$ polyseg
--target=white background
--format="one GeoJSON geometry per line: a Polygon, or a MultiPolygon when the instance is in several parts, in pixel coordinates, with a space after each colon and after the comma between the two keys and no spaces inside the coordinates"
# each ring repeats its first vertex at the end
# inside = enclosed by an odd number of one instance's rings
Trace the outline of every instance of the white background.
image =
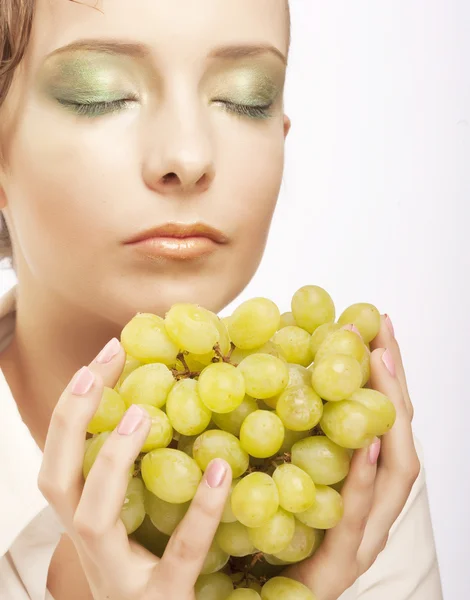
{"type": "MultiPolygon", "coordinates": [[[[424,447],[432,513],[446,600],[470,599],[470,505],[468,489],[470,454],[465,438],[470,418],[468,339],[470,332],[470,252],[468,247],[470,168],[470,3],[466,0],[327,0],[292,0],[293,38],[285,106],[294,123],[287,144],[287,163],[282,194],[262,267],[240,300],[264,294],[277,302],[282,310],[289,310],[290,295],[307,282],[323,286],[333,295],[339,311],[355,301],[370,301],[392,318],[403,353],[415,410],[415,430],[424,447]]],[[[2,292],[14,281],[9,272],[0,272],[2,292]]]]}

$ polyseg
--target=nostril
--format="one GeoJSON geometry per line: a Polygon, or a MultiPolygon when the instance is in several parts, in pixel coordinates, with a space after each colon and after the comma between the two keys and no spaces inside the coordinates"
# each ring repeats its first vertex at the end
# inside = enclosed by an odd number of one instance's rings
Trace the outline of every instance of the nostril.
{"type": "Polygon", "coordinates": [[[168,184],[173,183],[178,181],[178,177],[177,177],[176,173],[167,173],[167,174],[163,176],[162,180],[164,184],[168,184]]]}

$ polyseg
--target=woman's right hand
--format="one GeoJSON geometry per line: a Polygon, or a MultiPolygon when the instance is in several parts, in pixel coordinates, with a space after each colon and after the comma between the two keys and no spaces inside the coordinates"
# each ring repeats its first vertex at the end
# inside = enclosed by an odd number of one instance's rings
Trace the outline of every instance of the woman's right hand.
{"type": "Polygon", "coordinates": [[[81,369],[71,381],[59,399],[51,419],[38,484],[41,491],[58,515],[76,548],[94,600],[187,600],[194,599],[194,585],[200,573],[221,517],[231,483],[231,470],[225,461],[215,460],[206,471],[197,492],[185,517],[172,536],[161,560],[127,537],[120,515],[127,488],[129,470],[139,453],[149,431],[150,421],[147,414],[135,406],[130,408],[118,427],[106,440],[85,482],[82,473],[87,427],[99,404],[104,386],[114,387],[124,367],[125,353],[118,340],[113,340],[88,367],[81,369]]]}

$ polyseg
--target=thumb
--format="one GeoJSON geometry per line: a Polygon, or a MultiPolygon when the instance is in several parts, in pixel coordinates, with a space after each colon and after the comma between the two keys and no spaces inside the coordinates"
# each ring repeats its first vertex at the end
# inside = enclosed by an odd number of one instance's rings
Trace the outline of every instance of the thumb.
{"type": "Polygon", "coordinates": [[[215,534],[220,522],[231,484],[232,478],[231,468],[227,462],[221,459],[214,459],[208,466],[194,498],[187,513],[171,537],[158,568],[159,574],[163,576],[163,580],[171,584],[168,588],[181,590],[181,594],[192,589],[201,572],[215,534]]]}

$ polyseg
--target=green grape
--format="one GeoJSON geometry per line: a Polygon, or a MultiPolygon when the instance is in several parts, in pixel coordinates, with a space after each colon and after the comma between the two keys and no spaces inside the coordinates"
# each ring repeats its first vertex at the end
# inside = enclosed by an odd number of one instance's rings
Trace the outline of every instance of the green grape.
{"type": "Polygon", "coordinates": [[[286,566],[291,564],[290,562],[281,560],[274,556],[275,555],[264,554],[263,556],[267,563],[273,566],[286,566]]]}
{"type": "Polygon", "coordinates": [[[294,444],[292,448],[292,463],[300,468],[308,474],[316,484],[330,485],[338,482],[345,478],[349,472],[350,462],[350,455],[347,450],[339,446],[325,436],[312,436],[304,439],[294,444]]]}
{"type": "Polygon", "coordinates": [[[169,336],[176,345],[181,349],[188,352],[196,354],[204,354],[211,351],[219,341],[220,337],[219,331],[214,321],[214,314],[199,305],[184,303],[176,303],[170,308],[165,317],[165,328],[169,336]]]}
{"type": "Polygon", "coordinates": [[[255,553],[256,549],[250,539],[248,528],[236,520],[234,523],[221,523],[215,536],[215,539],[219,547],[225,552],[232,556],[239,557],[250,555],[255,553]]]}
{"type": "Polygon", "coordinates": [[[276,395],[282,392],[288,384],[289,374],[286,364],[282,359],[266,354],[254,354],[245,358],[237,367],[244,377],[246,389],[246,393],[251,397],[263,400],[276,395]]]}
{"type": "Polygon", "coordinates": [[[169,393],[166,405],[166,413],[173,427],[181,434],[187,436],[197,435],[203,432],[207,427],[211,421],[212,413],[202,401],[199,395],[197,382],[192,379],[182,379],[176,383],[169,393]]]}
{"type": "Polygon", "coordinates": [[[143,365],[142,363],[133,357],[127,354],[125,365],[117,384],[114,388],[119,394],[122,385],[126,378],[136,369],[143,365]]]}
{"type": "Polygon", "coordinates": [[[270,519],[279,508],[279,495],[276,485],[270,476],[264,473],[258,472],[254,472],[243,478],[235,487],[232,493],[231,502],[233,512],[237,520],[248,527],[260,527],[270,519]]]}
{"type": "Polygon", "coordinates": [[[320,325],[335,321],[335,307],[332,298],[323,288],[316,286],[304,286],[297,291],[293,296],[291,306],[293,315],[297,325],[312,334],[320,325]]]}
{"type": "Polygon", "coordinates": [[[289,545],[294,535],[295,527],[295,520],[293,515],[280,507],[275,514],[262,526],[247,530],[251,541],[255,548],[264,553],[274,554],[282,551],[289,545]]]}
{"type": "Polygon", "coordinates": [[[230,555],[224,552],[218,545],[214,540],[210,548],[205,560],[201,573],[203,575],[207,575],[215,573],[223,569],[228,562],[230,557],[230,555]]]}
{"type": "MultiPolygon", "coordinates": [[[[292,464],[283,464],[276,468],[272,476],[273,479],[276,484],[279,494],[279,503],[282,508],[292,513],[303,512],[314,505],[316,497],[316,487],[311,478],[307,473],[298,467],[292,464]]],[[[266,551],[271,554],[276,553],[273,551],[266,551]]]]}
{"type": "Polygon", "coordinates": [[[299,562],[305,559],[311,555],[314,549],[316,540],[316,531],[295,519],[295,529],[294,534],[288,546],[282,551],[272,554],[277,558],[290,563],[299,562]]]}
{"type": "Polygon", "coordinates": [[[227,432],[219,430],[207,430],[198,437],[193,446],[193,455],[195,460],[201,469],[205,471],[210,462],[216,458],[224,459],[230,466],[232,470],[232,475],[234,479],[238,478],[248,469],[249,463],[249,457],[245,450],[241,447],[240,442],[236,437],[227,432]]]}
{"type": "Polygon", "coordinates": [[[318,362],[330,355],[345,355],[354,358],[359,362],[361,362],[367,352],[367,348],[361,338],[355,333],[348,330],[340,329],[330,333],[319,347],[317,351],[315,360],[318,362]]]}
{"type": "Polygon", "coordinates": [[[396,419],[396,410],[394,405],[384,394],[372,389],[360,389],[349,398],[349,401],[359,403],[374,413],[375,419],[373,427],[373,431],[376,436],[382,436],[390,430],[394,424],[396,419]]]}
{"type": "Polygon", "coordinates": [[[311,335],[305,330],[296,326],[287,326],[277,331],[271,340],[281,349],[283,355],[288,362],[297,364],[306,367],[310,365],[313,359],[310,347],[310,343],[311,335]]]}
{"type": "Polygon", "coordinates": [[[121,343],[127,354],[131,355],[142,363],[162,363],[168,366],[174,366],[176,361],[179,350],[177,345],[171,340],[165,329],[165,324],[163,319],[156,315],[145,313],[139,313],[123,328],[121,335],[121,343]]]}
{"type": "MultiPolygon", "coordinates": [[[[226,326],[218,316],[212,313],[209,313],[212,318],[213,322],[219,333],[218,349],[222,356],[227,356],[231,349],[231,341],[226,326]]],[[[217,355],[214,349],[204,354],[190,354],[186,355],[186,361],[192,370],[196,371],[203,370],[199,368],[193,368],[190,365],[191,360],[200,365],[205,366],[209,365],[217,355]]]]}
{"type": "Polygon", "coordinates": [[[380,329],[381,321],[380,314],[376,307],[368,303],[357,303],[348,307],[339,317],[338,322],[341,326],[352,324],[358,329],[365,343],[370,343],[377,335],[380,329]]]}
{"type": "Polygon", "coordinates": [[[235,409],[229,413],[221,414],[213,413],[212,418],[214,422],[219,428],[232,434],[232,435],[239,436],[242,424],[248,415],[258,410],[257,402],[252,398],[246,395],[243,402],[235,409]]]}
{"type": "Polygon", "coordinates": [[[281,447],[284,437],[284,427],[280,418],[271,412],[262,410],[257,410],[246,417],[241,427],[240,434],[240,440],[241,446],[247,453],[256,458],[267,458],[277,453],[281,447]]]}
{"type": "Polygon", "coordinates": [[[253,589],[243,588],[238,588],[231,593],[226,600],[261,600],[261,597],[257,591],[253,589]]]}
{"type": "Polygon", "coordinates": [[[167,502],[178,504],[187,502],[193,498],[202,477],[201,471],[197,463],[186,454],[178,450],[169,448],[164,448],[151,451],[142,458],[141,465],[141,471],[143,480],[148,490],[167,502]]]}
{"type": "Polygon", "coordinates": [[[261,597],[262,600],[316,600],[314,595],[306,586],[295,580],[284,577],[276,577],[269,580],[262,588],[261,597]]]}
{"type": "Polygon", "coordinates": [[[309,437],[311,433],[310,431],[296,432],[290,430],[285,427],[285,434],[283,443],[278,453],[281,456],[287,453],[290,453],[292,448],[294,444],[302,439],[309,437]]]}
{"type": "Polygon", "coordinates": [[[286,428],[293,431],[308,431],[317,425],[321,418],[323,411],[323,403],[321,397],[309,386],[302,385],[300,386],[287,387],[285,391],[280,395],[276,407],[276,413],[286,428]]]}
{"type": "Polygon", "coordinates": [[[144,485],[140,478],[132,478],[129,482],[123,506],[121,510],[120,517],[125,526],[128,535],[132,534],[135,531],[141,526],[145,518],[144,495],[144,485]]]}
{"type": "Polygon", "coordinates": [[[167,415],[160,409],[146,405],[138,405],[149,414],[151,421],[150,431],[142,447],[141,452],[147,452],[159,448],[166,448],[171,443],[173,436],[173,429],[167,415]]]}
{"type": "Polygon", "coordinates": [[[320,425],[324,433],[334,442],[340,446],[350,449],[359,449],[370,445],[373,441],[375,436],[374,425],[376,422],[376,415],[370,410],[360,403],[344,400],[344,401],[328,403],[324,406],[324,411],[320,425]]]}
{"type": "Polygon", "coordinates": [[[173,504],[160,499],[147,489],[145,489],[144,497],[145,507],[145,511],[151,520],[153,525],[161,532],[169,536],[171,536],[184,517],[190,505],[190,501],[180,504],[173,504]]]}
{"type": "Polygon", "coordinates": [[[280,324],[279,329],[290,326],[297,326],[297,324],[292,313],[293,312],[285,312],[281,314],[280,324]]]}
{"type": "Polygon", "coordinates": [[[332,487],[317,485],[316,490],[316,499],[314,504],[308,509],[302,512],[298,512],[295,516],[301,522],[311,528],[326,530],[335,527],[341,520],[343,515],[344,509],[342,496],[332,487]]]}
{"type": "Polygon", "coordinates": [[[113,389],[108,387],[104,387],[102,397],[99,405],[93,417],[89,423],[87,429],[87,433],[96,434],[113,430],[119,423],[123,416],[126,410],[126,407],[123,398],[113,389]]]}
{"type": "Polygon", "coordinates": [[[238,365],[245,358],[254,354],[267,354],[284,360],[284,358],[280,348],[275,344],[271,341],[269,341],[257,348],[248,350],[244,350],[235,347],[231,355],[230,360],[231,364],[238,365]]]}
{"type": "Polygon", "coordinates": [[[312,386],[315,391],[322,398],[331,402],[344,400],[348,398],[361,387],[363,374],[360,363],[354,358],[346,355],[329,355],[315,363],[312,375],[312,386]]]}
{"type": "Polygon", "coordinates": [[[233,523],[237,520],[233,512],[231,504],[231,498],[233,490],[241,479],[233,479],[231,483],[231,487],[230,492],[227,498],[222,515],[221,520],[222,523],[233,523]]]}
{"type": "Polygon", "coordinates": [[[231,578],[226,574],[218,572],[208,575],[201,575],[198,579],[195,585],[195,600],[228,600],[233,590],[233,586],[231,578]]]}
{"type": "Polygon", "coordinates": [[[228,325],[228,329],[231,340],[238,348],[245,349],[251,349],[256,348],[268,342],[277,330],[280,322],[280,311],[274,302],[265,298],[254,298],[242,303],[233,313],[228,325]]]}
{"type": "MultiPolygon", "coordinates": [[[[312,356],[312,360],[315,360],[317,353],[319,349],[328,337],[334,332],[340,329],[342,327],[337,323],[332,322],[328,323],[325,323],[317,328],[313,333],[310,340],[310,348],[312,356]]],[[[342,353],[340,352],[334,352],[337,353],[342,353]]]]}
{"type": "MultiPolygon", "coordinates": [[[[312,375],[310,371],[306,368],[300,365],[296,364],[287,364],[288,374],[288,381],[287,386],[284,391],[292,387],[301,385],[305,385],[311,387],[311,379],[312,375]]],[[[270,398],[264,400],[265,403],[271,408],[275,409],[280,396],[283,392],[270,398]]]]}
{"type": "Polygon", "coordinates": [[[369,379],[370,373],[370,351],[359,336],[355,333],[348,330],[340,329],[329,334],[318,349],[314,360],[318,362],[330,355],[337,354],[345,355],[353,357],[360,363],[363,376],[361,386],[365,385],[369,379]]]}
{"type": "Polygon", "coordinates": [[[128,407],[132,404],[142,404],[151,405],[160,408],[165,404],[168,394],[176,382],[171,371],[165,364],[148,364],[137,368],[129,375],[122,384],[120,390],[120,394],[128,407]]]}
{"type": "Polygon", "coordinates": [[[193,449],[194,443],[198,436],[197,435],[193,436],[187,436],[181,435],[178,441],[177,449],[185,453],[193,459],[193,449]]]}
{"type": "Polygon", "coordinates": [[[197,384],[198,394],[205,405],[213,412],[223,414],[228,413],[236,409],[243,401],[245,397],[245,382],[242,373],[233,365],[221,362],[219,363],[214,363],[205,368],[200,375],[197,384]]]}
{"type": "Polygon", "coordinates": [[[156,529],[147,514],[142,524],[130,537],[156,556],[161,558],[165,550],[170,538],[156,529]]]}

